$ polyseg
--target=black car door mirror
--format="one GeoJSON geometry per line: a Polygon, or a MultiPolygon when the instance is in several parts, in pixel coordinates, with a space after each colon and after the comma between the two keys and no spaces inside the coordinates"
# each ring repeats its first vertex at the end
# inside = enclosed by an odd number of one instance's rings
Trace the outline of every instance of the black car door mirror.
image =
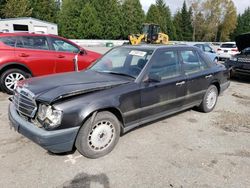
{"type": "Polygon", "coordinates": [[[82,55],[87,54],[85,50],[83,49],[79,49],[81,50],[77,53],[80,55],[82,55]]]}
{"type": "Polygon", "coordinates": [[[152,73],[148,75],[144,80],[144,82],[148,83],[157,82],[161,82],[161,77],[155,74],[152,74],[152,73]]]}

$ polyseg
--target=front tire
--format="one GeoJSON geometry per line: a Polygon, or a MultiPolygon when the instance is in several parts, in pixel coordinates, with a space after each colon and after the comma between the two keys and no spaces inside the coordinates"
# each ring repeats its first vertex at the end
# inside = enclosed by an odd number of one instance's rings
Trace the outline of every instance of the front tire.
{"type": "Polygon", "coordinates": [[[13,94],[13,92],[16,87],[17,82],[21,80],[23,80],[32,76],[28,73],[22,70],[18,69],[9,69],[5,71],[4,71],[1,76],[0,84],[3,91],[9,94],[13,94]]]}
{"type": "Polygon", "coordinates": [[[210,85],[206,92],[206,93],[203,98],[202,102],[199,107],[198,107],[200,111],[207,113],[212,111],[214,108],[217,102],[218,94],[218,90],[216,86],[214,85],[210,85]]]}
{"type": "Polygon", "coordinates": [[[75,145],[78,151],[84,156],[88,158],[92,158],[92,159],[101,157],[111,152],[117,143],[119,139],[120,135],[120,123],[118,119],[117,119],[115,115],[107,111],[102,111],[104,112],[99,112],[94,119],[93,123],[91,123],[91,117],[85,122],[78,133],[75,145]]]}

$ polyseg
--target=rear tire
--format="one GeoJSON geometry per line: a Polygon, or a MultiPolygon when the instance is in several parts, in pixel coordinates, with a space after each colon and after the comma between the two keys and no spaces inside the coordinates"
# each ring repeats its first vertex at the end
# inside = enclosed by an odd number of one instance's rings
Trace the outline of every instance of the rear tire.
{"type": "Polygon", "coordinates": [[[214,85],[210,85],[206,92],[206,93],[203,98],[202,102],[198,108],[201,111],[207,113],[212,111],[216,105],[218,97],[218,90],[216,86],[214,85]]]}
{"type": "Polygon", "coordinates": [[[0,83],[1,89],[5,92],[9,94],[13,94],[13,92],[16,86],[17,81],[18,81],[31,77],[31,75],[23,70],[17,69],[13,68],[15,69],[9,69],[3,72],[0,78],[0,83]]]}
{"type": "Polygon", "coordinates": [[[101,157],[111,152],[117,143],[119,139],[120,135],[120,123],[118,119],[117,119],[115,115],[107,111],[102,111],[104,112],[99,112],[94,119],[93,123],[91,123],[91,117],[85,122],[78,133],[75,145],[78,151],[84,156],[88,158],[92,158],[93,159],[101,157]]]}

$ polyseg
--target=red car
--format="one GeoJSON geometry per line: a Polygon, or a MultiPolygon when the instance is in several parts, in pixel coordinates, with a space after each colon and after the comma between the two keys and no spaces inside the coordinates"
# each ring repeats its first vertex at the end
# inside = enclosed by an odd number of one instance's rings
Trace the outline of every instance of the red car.
{"type": "Polygon", "coordinates": [[[93,62],[101,56],[101,54],[94,52],[86,50],[82,48],[76,44],[64,38],[58,36],[52,35],[37,34],[23,33],[0,33],[0,85],[2,90],[12,95],[12,93],[16,86],[17,81],[33,76],[39,76],[56,73],[66,72],[75,70],[75,66],[73,61],[75,54],[79,53],[78,60],[78,69],[80,70],[85,69],[93,62]]]}

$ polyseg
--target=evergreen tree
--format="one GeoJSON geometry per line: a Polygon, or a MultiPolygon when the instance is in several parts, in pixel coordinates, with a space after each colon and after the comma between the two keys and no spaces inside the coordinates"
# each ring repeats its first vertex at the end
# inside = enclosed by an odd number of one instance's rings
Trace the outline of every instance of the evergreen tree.
{"type": "Polygon", "coordinates": [[[126,39],[129,34],[141,33],[140,32],[141,28],[143,23],[145,19],[145,15],[139,0],[124,0],[123,5],[122,3],[123,23],[123,27],[124,33],[123,35],[126,39]]]}
{"type": "Polygon", "coordinates": [[[159,10],[156,5],[152,4],[149,8],[149,9],[146,16],[146,20],[148,23],[152,23],[159,24],[160,26],[161,20],[161,15],[159,10]]]}
{"type": "Polygon", "coordinates": [[[183,3],[183,6],[181,10],[181,24],[180,22],[181,31],[183,32],[182,36],[183,34],[183,40],[186,41],[191,41],[192,39],[193,28],[192,27],[192,11],[191,6],[188,12],[185,0],[183,3]]]}
{"type": "Polygon", "coordinates": [[[234,32],[231,36],[231,40],[235,40],[235,37],[241,34],[245,33],[250,32],[250,7],[246,8],[242,15],[239,14],[237,18],[237,26],[234,32]]]}
{"type": "Polygon", "coordinates": [[[53,0],[33,0],[32,3],[33,10],[32,13],[32,17],[47,21],[54,22],[56,22],[57,14],[59,10],[58,3],[57,1],[53,0]]]}
{"type": "Polygon", "coordinates": [[[2,15],[7,18],[25,17],[27,17],[31,16],[32,12],[32,7],[31,9],[30,1],[28,0],[6,0],[6,2],[2,10],[1,11],[2,15]]]}
{"type": "Polygon", "coordinates": [[[176,35],[174,26],[172,20],[170,8],[167,6],[163,0],[156,0],[156,7],[158,8],[160,15],[160,22],[159,24],[161,28],[162,32],[163,32],[169,35],[169,38],[172,39],[176,37],[175,35],[176,35]]]}
{"type": "Polygon", "coordinates": [[[61,7],[61,11],[60,11],[58,20],[59,28],[59,34],[67,38],[80,38],[80,35],[78,31],[79,25],[80,24],[85,24],[80,21],[80,19],[81,11],[84,6],[85,2],[84,2],[81,0],[64,0],[62,3],[61,7]]]}
{"type": "Polygon", "coordinates": [[[180,41],[184,40],[183,39],[182,23],[182,16],[180,11],[177,11],[176,15],[175,13],[174,19],[173,21],[176,32],[176,36],[175,40],[180,41]]]}
{"type": "MultiPolygon", "coordinates": [[[[6,0],[0,0],[0,10],[2,10],[4,7],[6,3],[6,0]]],[[[0,11],[0,18],[4,18],[4,16],[2,12],[3,11],[0,11]]]]}
{"type": "Polygon", "coordinates": [[[89,39],[101,38],[102,37],[101,28],[101,23],[98,17],[97,18],[97,13],[90,3],[86,3],[86,4],[82,10],[81,12],[80,19],[80,24],[78,24],[78,30],[79,36],[80,38],[89,39]]]}
{"type": "Polygon", "coordinates": [[[122,26],[123,26],[122,22],[121,5],[119,1],[115,0],[93,0],[91,2],[93,6],[96,10],[99,18],[101,22],[101,27],[100,27],[103,39],[117,39],[122,37],[122,26]]]}

